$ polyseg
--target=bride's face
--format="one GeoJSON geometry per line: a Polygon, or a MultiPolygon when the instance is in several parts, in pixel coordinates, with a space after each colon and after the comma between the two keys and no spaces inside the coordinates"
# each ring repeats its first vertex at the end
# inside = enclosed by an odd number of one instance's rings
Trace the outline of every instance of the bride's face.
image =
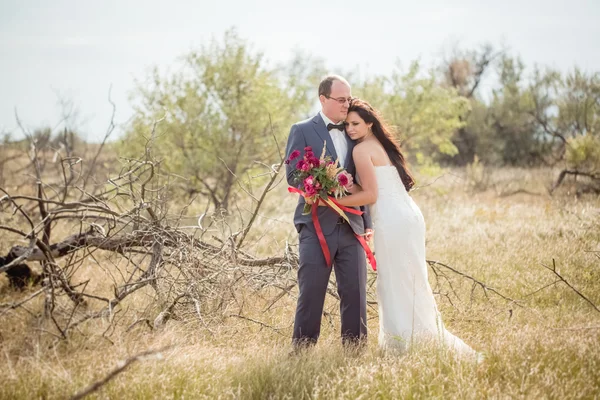
{"type": "Polygon", "coordinates": [[[351,139],[357,141],[363,140],[369,133],[372,123],[367,124],[359,115],[357,112],[354,111],[349,113],[346,119],[346,132],[351,139]]]}

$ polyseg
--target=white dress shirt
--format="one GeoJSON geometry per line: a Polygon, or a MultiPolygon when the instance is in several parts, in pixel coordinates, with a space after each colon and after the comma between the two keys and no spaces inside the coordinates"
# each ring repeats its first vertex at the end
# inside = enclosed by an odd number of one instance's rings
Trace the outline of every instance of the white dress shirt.
{"type": "MultiPolygon", "coordinates": [[[[345,132],[338,129],[333,129],[329,131],[329,133],[333,142],[335,150],[338,156],[339,163],[338,165],[342,167],[345,165],[345,159],[348,149],[345,132]]],[[[335,123],[328,118],[321,110],[320,114],[326,126],[330,123],[336,125],[339,123],[335,123]]]]}

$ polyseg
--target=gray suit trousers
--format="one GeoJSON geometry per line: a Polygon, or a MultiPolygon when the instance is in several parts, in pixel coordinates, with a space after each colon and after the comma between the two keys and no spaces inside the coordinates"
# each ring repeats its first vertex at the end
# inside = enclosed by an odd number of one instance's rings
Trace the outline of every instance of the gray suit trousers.
{"type": "MultiPolygon", "coordinates": [[[[341,329],[343,343],[354,343],[366,339],[367,332],[366,319],[366,261],[364,251],[349,224],[340,222],[335,227],[333,231],[325,236],[330,252],[336,277],[337,289],[340,299],[341,329]]],[[[296,312],[293,336],[293,342],[296,347],[305,344],[315,344],[320,334],[320,327],[327,287],[332,268],[327,266],[317,235],[314,231],[303,226],[299,233],[299,268],[298,272],[299,294],[296,312]]]]}

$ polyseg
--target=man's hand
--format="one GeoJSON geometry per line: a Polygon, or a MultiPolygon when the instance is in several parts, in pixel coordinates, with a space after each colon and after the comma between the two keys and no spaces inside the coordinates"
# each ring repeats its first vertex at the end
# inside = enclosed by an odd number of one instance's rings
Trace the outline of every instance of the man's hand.
{"type": "Polygon", "coordinates": [[[365,239],[367,242],[371,240],[374,234],[374,233],[373,229],[365,229],[365,236],[364,234],[365,239]]]}

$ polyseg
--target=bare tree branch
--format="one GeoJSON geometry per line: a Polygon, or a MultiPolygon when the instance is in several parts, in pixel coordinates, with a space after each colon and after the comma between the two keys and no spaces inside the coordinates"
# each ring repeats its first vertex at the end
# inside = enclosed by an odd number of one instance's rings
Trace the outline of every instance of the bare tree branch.
{"type": "Polygon", "coordinates": [[[598,312],[600,312],[600,308],[594,304],[591,300],[584,295],[570,283],[560,274],[556,267],[556,262],[554,258],[552,260],[552,266],[550,267],[546,265],[542,264],[543,267],[551,271],[558,279],[560,281],[566,284],[570,288],[579,296],[594,308],[598,312]]]}
{"type": "Polygon", "coordinates": [[[168,350],[170,346],[155,350],[148,350],[137,354],[127,359],[101,379],[93,383],[81,391],[77,393],[70,398],[72,400],[79,400],[95,392],[125,370],[132,364],[138,361],[140,361],[151,356],[156,356],[161,359],[161,352],[168,350]]]}

